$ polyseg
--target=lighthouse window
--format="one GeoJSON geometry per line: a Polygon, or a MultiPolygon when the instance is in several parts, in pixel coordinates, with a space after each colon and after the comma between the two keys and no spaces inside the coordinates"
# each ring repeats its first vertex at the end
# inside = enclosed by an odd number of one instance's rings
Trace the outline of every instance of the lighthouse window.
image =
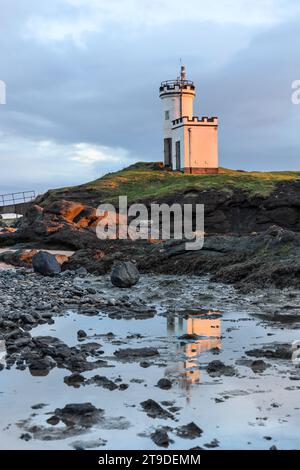
{"type": "Polygon", "coordinates": [[[165,120],[169,120],[170,119],[170,115],[169,111],[165,111],[165,120]]]}

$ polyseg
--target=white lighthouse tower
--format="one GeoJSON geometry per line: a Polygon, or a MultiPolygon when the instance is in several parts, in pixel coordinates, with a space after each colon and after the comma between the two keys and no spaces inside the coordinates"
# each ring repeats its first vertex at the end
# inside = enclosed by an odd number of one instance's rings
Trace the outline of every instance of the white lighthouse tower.
{"type": "Polygon", "coordinates": [[[204,117],[200,119],[193,114],[193,104],[196,93],[194,83],[186,78],[186,73],[185,66],[182,64],[180,75],[176,80],[170,80],[162,82],[160,88],[160,97],[163,103],[163,124],[164,146],[164,163],[167,168],[188,173],[218,173],[218,119],[215,117],[210,118],[204,117]]]}

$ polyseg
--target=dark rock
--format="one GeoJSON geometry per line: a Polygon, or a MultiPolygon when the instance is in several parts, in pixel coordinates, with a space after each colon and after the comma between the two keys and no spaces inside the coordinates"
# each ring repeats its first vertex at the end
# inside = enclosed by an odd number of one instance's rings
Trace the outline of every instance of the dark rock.
{"type": "Polygon", "coordinates": [[[32,339],[33,342],[37,351],[43,354],[50,356],[54,359],[63,361],[68,358],[72,355],[72,349],[67,346],[64,342],[59,339],[55,337],[49,336],[37,336],[32,339]]]}
{"type": "Polygon", "coordinates": [[[170,406],[169,409],[170,412],[175,413],[179,412],[182,408],[177,406],[170,406]]]}
{"type": "Polygon", "coordinates": [[[55,415],[51,416],[51,417],[47,419],[47,423],[53,425],[57,425],[60,421],[60,419],[56,416],[55,415]]]}
{"type": "Polygon", "coordinates": [[[256,349],[246,351],[246,355],[253,357],[261,357],[277,359],[283,359],[288,360],[292,358],[292,349],[290,345],[288,344],[270,344],[260,349],[256,348],[256,349]]]}
{"type": "Polygon", "coordinates": [[[158,356],[159,354],[158,350],[156,348],[146,347],[144,348],[136,348],[120,349],[114,352],[114,354],[118,359],[127,360],[137,360],[141,358],[158,356]]]}
{"type": "Polygon", "coordinates": [[[159,388],[167,390],[171,388],[172,387],[172,383],[169,379],[165,378],[163,378],[158,381],[157,385],[159,388]]]}
{"type": "Polygon", "coordinates": [[[236,364],[244,366],[251,368],[254,373],[261,373],[269,367],[270,367],[270,364],[268,364],[264,361],[260,359],[256,360],[252,361],[254,360],[243,358],[236,360],[236,364]]]}
{"type": "Polygon", "coordinates": [[[64,377],[64,383],[65,383],[70,386],[72,386],[76,388],[79,388],[81,384],[83,384],[85,380],[85,379],[81,374],[77,373],[74,373],[69,376],[64,377]]]}
{"type": "Polygon", "coordinates": [[[87,333],[83,330],[79,330],[77,333],[77,337],[79,338],[83,338],[87,337],[87,333]]]}
{"type": "Polygon", "coordinates": [[[33,410],[38,410],[43,408],[47,406],[47,404],[43,403],[39,403],[34,405],[31,407],[33,410]]]}
{"type": "Polygon", "coordinates": [[[21,317],[21,320],[25,323],[33,324],[37,322],[36,321],[33,317],[33,316],[27,313],[22,313],[20,319],[21,317]]]}
{"type": "Polygon", "coordinates": [[[105,367],[107,366],[107,362],[102,360],[93,361],[87,361],[85,357],[80,357],[80,355],[75,353],[66,361],[65,362],[65,367],[69,369],[70,371],[75,372],[83,372],[92,370],[101,367],[105,367]]]}
{"type": "Polygon", "coordinates": [[[200,437],[203,432],[204,431],[193,422],[190,423],[182,426],[176,429],[176,433],[179,437],[183,438],[192,439],[199,437],[200,437]]]}
{"type": "Polygon", "coordinates": [[[218,360],[213,360],[215,361],[210,362],[207,367],[206,370],[208,374],[214,377],[218,377],[222,375],[229,376],[234,376],[236,373],[235,369],[231,366],[227,366],[222,362],[218,360]]]}
{"type": "Polygon", "coordinates": [[[94,384],[110,390],[114,390],[118,388],[118,385],[117,385],[112,381],[106,377],[104,376],[95,375],[95,376],[90,379],[89,378],[86,382],[86,384],[94,384]]]}
{"type": "Polygon", "coordinates": [[[262,360],[254,360],[256,361],[252,361],[251,366],[250,366],[254,373],[260,373],[264,371],[269,367],[268,364],[264,363],[266,362],[262,360]]]}
{"type": "Polygon", "coordinates": [[[128,261],[120,264],[116,266],[112,269],[111,276],[111,281],[113,285],[122,288],[128,288],[138,283],[140,277],[139,272],[136,266],[132,262],[128,261]]]}
{"type": "Polygon", "coordinates": [[[109,312],[108,314],[109,318],[115,319],[119,319],[123,318],[128,319],[145,319],[152,318],[156,315],[156,310],[152,308],[149,308],[145,307],[141,308],[140,306],[132,305],[122,305],[122,309],[121,311],[119,306],[109,308],[109,312]]]}
{"type": "Polygon", "coordinates": [[[34,358],[31,363],[30,361],[29,364],[29,369],[30,373],[34,376],[43,376],[48,375],[48,374],[53,367],[55,367],[56,363],[50,358],[52,357],[44,357],[42,358],[34,358]]]}
{"type": "Polygon", "coordinates": [[[31,336],[24,336],[19,338],[18,338],[14,340],[13,344],[14,346],[17,350],[26,346],[31,342],[31,336]]]}
{"type": "Polygon", "coordinates": [[[161,403],[163,406],[170,407],[174,405],[175,401],[168,400],[165,400],[161,401],[161,403]]]}
{"type": "Polygon", "coordinates": [[[122,383],[124,384],[120,384],[119,389],[122,391],[126,390],[129,386],[128,384],[122,383]]]}
{"type": "Polygon", "coordinates": [[[61,272],[61,267],[57,260],[55,256],[47,252],[41,251],[40,252],[33,256],[32,259],[32,264],[34,271],[45,276],[50,276],[58,274],[61,272]]]}
{"type": "Polygon", "coordinates": [[[108,259],[106,263],[106,255],[104,251],[96,248],[93,249],[89,248],[84,248],[76,251],[69,259],[68,263],[64,264],[63,269],[76,270],[82,267],[86,268],[87,272],[92,273],[96,273],[101,275],[107,273],[111,267],[114,259],[108,259]]]}
{"type": "Polygon", "coordinates": [[[101,346],[101,344],[94,342],[88,342],[90,343],[85,343],[80,345],[79,348],[81,352],[86,353],[89,355],[92,355],[96,353],[100,353],[99,349],[101,346]]]}
{"type": "Polygon", "coordinates": [[[146,368],[147,368],[151,366],[151,365],[152,364],[147,361],[141,361],[139,365],[141,366],[139,367],[146,368]]]}
{"type": "Polygon", "coordinates": [[[219,441],[217,439],[213,439],[210,443],[204,444],[204,447],[209,448],[215,448],[219,447],[219,441]]]}
{"type": "Polygon", "coordinates": [[[2,262],[15,266],[29,268],[32,266],[32,258],[36,253],[37,255],[37,250],[18,250],[16,251],[8,251],[1,253],[0,254],[0,262],[2,262]]]}
{"type": "Polygon", "coordinates": [[[166,431],[164,430],[158,430],[151,434],[151,438],[157,446],[162,447],[168,447],[170,442],[169,437],[166,431]]]}
{"type": "Polygon", "coordinates": [[[199,339],[199,336],[195,334],[185,334],[178,337],[179,340],[194,341],[199,339]]]}
{"type": "Polygon", "coordinates": [[[147,414],[148,416],[152,418],[156,418],[167,419],[167,418],[174,419],[173,415],[168,411],[162,408],[158,403],[151,399],[149,399],[141,403],[141,405],[143,409],[147,414]]]}
{"type": "Polygon", "coordinates": [[[32,338],[30,345],[30,349],[24,354],[24,358],[33,375],[45,375],[48,373],[50,369],[56,366],[62,368],[64,368],[77,373],[95,369],[95,368],[107,366],[107,362],[102,360],[90,361],[87,360],[88,356],[94,355],[98,355],[97,349],[101,346],[96,343],[87,343],[78,347],[70,347],[57,338],[49,336],[38,336],[32,338]]]}
{"type": "Polygon", "coordinates": [[[28,433],[23,433],[22,435],[21,433],[20,439],[27,441],[31,440],[32,438],[32,436],[28,433]]]}

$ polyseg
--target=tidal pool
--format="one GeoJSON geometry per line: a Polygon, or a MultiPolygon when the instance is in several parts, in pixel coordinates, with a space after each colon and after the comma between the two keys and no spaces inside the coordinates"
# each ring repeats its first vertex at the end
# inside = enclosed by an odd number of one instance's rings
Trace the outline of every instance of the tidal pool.
{"type": "MultiPolygon", "coordinates": [[[[98,342],[110,367],[81,373],[86,379],[98,374],[114,381],[128,385],[127,389],[110,390],[91,384],[75,388],[64,383],[64,377],[71,375],[69,370],[54,368],[45,376],[32,376],[28,370],[4,369],[0,372],[0,397],[1,449],[70,449],[80,440],[83,446],[105,449],[159,449],[149,436],[158,428],[167,427],[171,442],[168,449],[189,449],[194,447],[226,449],[268,449],[274,445],[279,449],[300,449],[300,407],[299,403],[300,379],[291,360],[264,358],[268,366],[262,373],[256,373],[247,365],[242,365],[241,358],[255,360],[246,355],[246,351],[272,343],[289,343],[300,338],[296,323],[283,324],[266,321],[257,315],[264,313],[265,295],[251,297],[238,294],[231,287],[210,283],[207,278],[176,276],[143,276],[139,286],[126,291],[111,287],[107,278],[78,279],[78,283],[89,283],[113,298],[125,295],[129,306],[131,298],[141,297],[157,310],[152,318],[138,319],[110,318],[104,310],[90,317],[71,310],[55,318],[54,324],[44,324],[31,330],[32,336],[55,336],[71,346],[78,344],[77,330],[84,330],[88,335],[80,343],[98,342]],[[104,420],[76,436],[62,438],[63,424],[50,425],[46,422],[56,408],[63,408],[66,404],[88,402],[104,410],[104,420]],[[141,359],[133,361],[117,359],[113,352],[123,348],[150,347],[158,348],[159,356],[149,359],[150,367],[141,367],[141,359]],[[171,409],[174,419],[151,418],[143,410],[140,403],[151,398],[166,409],[171,409]],[[235,368],[235,375],[214,377],[207,373],[206,366],[215,359],[235,368]],[[203,435],[194,439],[179,438],[175,429],[192,421],[203,430],[203,435]],[[19,438],[34,425],[44,428],[43,437],[26,440],[19,438]],[[172,388],[168,390],[157,388],[157,382],[164,377],[172,380],[172,388]],[[40,403],[45,405],[37,409],[31,407],[40,403]],[[179,339],[184,335],[191,335],[186,339],[179,339]]],[[[277,297],[276,306],[285,306],[286,298],[277,297]]],[[[2,344],[1,361],[4,356],[2,344]]]]}

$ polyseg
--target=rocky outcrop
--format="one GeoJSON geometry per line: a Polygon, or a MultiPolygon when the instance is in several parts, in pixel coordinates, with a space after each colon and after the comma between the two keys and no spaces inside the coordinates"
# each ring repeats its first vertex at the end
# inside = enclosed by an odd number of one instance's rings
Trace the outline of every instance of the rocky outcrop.
{"type": "Polygon", "coordinates": [[[6,251],[2,252],[4,253],[0,253],[0,262],[2,262],[10,265],[27,268],[32,266],[32,257],[38,253],[38,251],[36,250],[21,250],[11,251],[6,251]]]}
{"type": "MultiPolygon", "coordinates": [[[[185,241],[178,241],[172,240],[164,243],[152,244],[142,240],[135,241],[121,240],[99,241],[101,248],[85,248],[78,250],[67,260],[62,264],[62,270],[76,270],[84,268],[91,273],[103,275],[110,272],[114,265],[133,260],[140,273],[189,274],[201,275],[210,272],[213,280],[233,284],[237,287],[246,290],[251,290],[262,283],[266,286],[274,285],[280,288],[292,286],[300,287],[300,233],[287,230],[277,226],[271,226],[267,231],[245,235],[227,234],[210,235],[206,236],[203,249],[196,251],[186,251],[185,241]]],[[[0,255],[0,261],[10,262],[14,259],[13,265],[18,265],[18,258],[22,266],[25,261],[28,266],[30,262],[30,256],[20,249],[18,255],[4,254],[0,255]]]]}
{"type": "MultiPolygon", "coordinates": [[[[173,193],[166,196],[155,198],[155,202],[160,204],[165,203],[170,204],[177,203],[181,205],[188,204],[205,204],[205,229],[208,234],[215,233],[221,233],[248,234],[254,231],[261,232],[273,225],[295,232],[300,232],[300,180],[279,182],[274,190],[267,196],[252,195],[248,191],[235,188],[224,188],[224,190],[191,188],[173,193]]],[[[65,194],[68,200],[60,199],[51,191],[36,201],[40,204],[33,205],[19,223],[17,232],[0,235],[0,245],[24,242],[42,242],[45,244],[58,245],[76,250],[86,248],[101,249],[102,243],[97,239],[95,230],[100,218],[97,214],[96,207],[105,200],[95,200],[95,195],[87,193],[84,189],[73,194],[71,190],[65,194]]],[[[154,201],[149,199],[134,202],[143,202],[149,208],[154,201]]]]}
{"type": "MultiPolygon", "coordinates": [[[[17,267],[32,268],[32,258],[40,251],[36,249],[29,250],[31,249],[22,249],[16,250],[8,249],[7,251],[3,251],[0,255],[0,262],[13,266],[17,267]]],[[[69,258],[69,254],[54,254],[56,261],[61,265],[64,263],[68,262],[69,258]]]]}
{"type": "MultiPolygon", "coordinates": [[[[75,270],[84,266],[88,272],[102,274],[109,273],[114,266],[123,262],[133,262],[141,273],[149,272],[177,274],[191,273],[196,274],[211,273],[214,280],[231,283],[238,287],[250,289],[259,283],[281,287],[300,285],[300,180],[279,182],[274,190],[267,196],[252,195],[244,190],[233,188],[223,190],[190,188],[156,199],[156,203],[205,204],[205,226],[206,236],[203,249],[196,251],[186,251],[185,241],[176,240],[154,243],[150,240],[99,240],[96,235],[96,228],[99,221],[95,207],[102,200],[95,202],[95,195],[86,190],[64,193],[70,200],[56,200],[54,191],[38,199],[38,205],[32,206],[19,224],[16,232],[0,235],[0,246],[12,245],[49,248],[70,249],[75,251],[74,255],[62,265],[62,270],[75,270]]],[[[22,259],[20,265],[30,265],[30,259],[22,259]]],[[[153,201],[149,199],[141,201],[149,206],[153,201]]]]}
{"type": "Polygon", "coordinates": [[[95,229],[98,219],[96,215],[96,209],[84,205],[63,200],[53,202],[50,206],[44,207],[37,205],[32,205],[20,223],[17,232],[10,234],[5,234],[0,236],[0,246],[27,242],[53,246],[59,245],[61,247],[66,248],[77,249],[87,247],[95,247],[97,244],[97,239],[95,229]]]}

